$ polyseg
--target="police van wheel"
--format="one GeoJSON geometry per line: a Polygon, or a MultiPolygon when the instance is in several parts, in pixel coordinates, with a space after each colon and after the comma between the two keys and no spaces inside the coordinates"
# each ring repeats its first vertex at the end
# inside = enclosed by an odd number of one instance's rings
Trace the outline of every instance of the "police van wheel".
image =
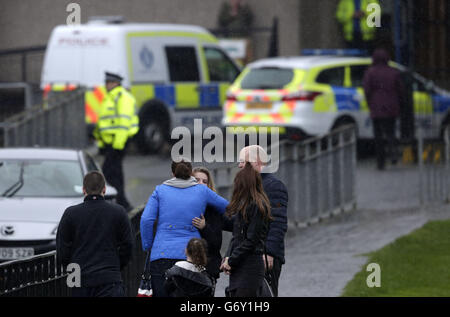
{"type": "Polygon", "coordinates": [[[137,142],[139,151],[143,154],[155,154],[159,153],[166,143],[168,139],[168,131],[169,123],[165,115],[161,111],[157,111],[154,107],[144,105],[142,110],[144,110],[140,115],[140,128],[139,132],[137,136],[137,142]]]}
{"type": "Polygon", "coordinates": [[[164,137],[162,129],[159,124],[155,122],[152,122],[148,124],[143,128],[144,139],[148,149],[148,152],[150,152],[154,153],[159,151],[163,145],[165,140],[164,137]]]}

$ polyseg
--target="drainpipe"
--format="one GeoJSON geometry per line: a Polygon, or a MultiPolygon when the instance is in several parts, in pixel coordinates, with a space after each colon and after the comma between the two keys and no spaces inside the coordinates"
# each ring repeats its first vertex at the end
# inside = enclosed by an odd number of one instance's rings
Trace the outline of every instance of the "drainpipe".
{"type": "Polygon", "coordinates": [[[401,0],[395,0],[394,23],[395,23],[394,30],[394,37],[395,57],[395,61],[401,64],[403,64],[402,54],[401,37],[401,31],[402,33],[401,24],[401,0]]]}

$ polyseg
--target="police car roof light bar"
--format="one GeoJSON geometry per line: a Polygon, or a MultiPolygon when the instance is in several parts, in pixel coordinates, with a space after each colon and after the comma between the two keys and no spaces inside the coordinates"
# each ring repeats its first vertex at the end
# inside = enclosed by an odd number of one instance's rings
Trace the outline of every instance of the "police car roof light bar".
{"type": "Polygon", "coordinates": [[[301,55],[306,56],[351,56],[355,57],[360,56],[368,56],[368,52],[366,50],[356,49],[304,49],[302,50],[301,51],[301,55]]]}

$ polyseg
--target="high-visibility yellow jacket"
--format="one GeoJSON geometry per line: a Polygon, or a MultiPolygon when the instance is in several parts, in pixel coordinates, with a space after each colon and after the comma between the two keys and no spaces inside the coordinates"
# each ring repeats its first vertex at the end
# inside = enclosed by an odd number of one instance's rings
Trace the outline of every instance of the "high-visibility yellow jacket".
{"type": "MultiPolygon", "coordinates": [[[[353,16],[355,12],[355,4],[354,0],[341,0],[338,5],[336,15],[337,20],[343,25],[343,29],[344,37],[347,41],[353,41],[354,21],[353,16]]],[[[371,4],[379,4],[379,0],[361,0],[361,6],[360,10],[365,13],[363,17],[359,21],[362,37],[364,41],[368,41],[373,40],[376,32],[376,27],[371,27],[367,22],[367,18],[370,13],[366,8],[371,4]]]]}
{"type": "Polygon", "coordinates": [[[125,88],[119,86],[112,89],[105,97],[102,103],[96,128],[94,134],[98,142],[98,145],[101,149],[107,145],[111,145],[114,150],[123,150],[128,139],[136,134],[139,128],[139,119],[137,113],[136,101],[132,94],[128,92],[125,88]]]}

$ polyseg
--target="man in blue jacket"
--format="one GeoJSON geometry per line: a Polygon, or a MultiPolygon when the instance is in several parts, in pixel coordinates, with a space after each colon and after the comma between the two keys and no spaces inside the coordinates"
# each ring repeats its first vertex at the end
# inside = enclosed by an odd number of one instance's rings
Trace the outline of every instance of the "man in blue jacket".
{"type": "Polygon", "coordinates": [[[256,145],[252,145],[243,148],[240,153],[239,158],[239,168],[243,168],[246,162],[250,162],[255,170],[261,173],[263,183],[263,187],[269,199],[271,206],[271,213],[273,220],[270,225],[266,241],[266,247],[267,257],[266,270],[267,278],[272,281],[272,288],[275,296],[278,296],[278,282],[282,267],[285,262],[285,245],[284,241],[287,228],[287,216],[288,194],[286,186],[272,174],[268,173],[264,173],[264,167],[269,160],[266,151],[260,146],[256,145]],[[268,275],[271,270],[272,276],[268,275]]]}

